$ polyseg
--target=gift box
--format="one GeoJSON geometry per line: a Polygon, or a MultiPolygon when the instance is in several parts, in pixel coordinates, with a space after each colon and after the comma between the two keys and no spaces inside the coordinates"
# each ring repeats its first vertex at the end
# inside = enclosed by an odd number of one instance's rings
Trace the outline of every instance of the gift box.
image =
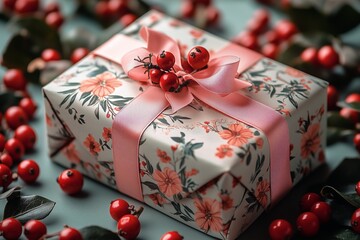
{"type": "Polygon", "coordinates": [[[112,38],[43,88],[45,105],[49,155],[53,161],[67,167],[75,168],[92,178],[143,202],[177,220],[216,238],[225,239],[235,239],[263,212],[273,205],[307,174],[324,162],[324,155],[326,124],[326,82],[265,57],[155,11],[151,11],[119,34],[112,38]],[[176,73],[180,86],[173,92],[167,92],[148,80],[150,70],[157,69],[155,57],[163,50],[171,52],[176,56],[175,67],[167,71],[176,73]],[[201,45],[210,51],[210,61],[206,67],[193,72],[185,71],[180,62],[182,57],[195,45],[201,45]]]}

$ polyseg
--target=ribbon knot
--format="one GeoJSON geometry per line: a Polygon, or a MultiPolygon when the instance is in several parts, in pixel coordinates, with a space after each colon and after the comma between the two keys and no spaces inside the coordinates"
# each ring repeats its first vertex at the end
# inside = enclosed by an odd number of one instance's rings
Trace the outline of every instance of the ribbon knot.
{"type": "Polygon", "coordinates": [[[170,105],[173,113],[184,107],[190,104],[197,95],[199,90],[217,94],[220,96],[225,96],[252,85],[236,78],[240,60],[237,56],[218,56],[214,53],[206,68],[192,73],[186,73],[182,67],[181,62],[181,52],[178,44],[175,40],[164,34],[150,29],[144,26],[140,31],[141,38],[146,42],[147,47],[137,48],[125,54],[121,60],[121,64],[124,70],[130,78],[136,81],[149,82],[148,75],[146,73],[156,61],[156,55],[165,50],[173,53],[175,60],[174,71],[182,83],[187,83],[180,85],[183,87],[177,92],[164,92],[165,97],[170,105]]]}

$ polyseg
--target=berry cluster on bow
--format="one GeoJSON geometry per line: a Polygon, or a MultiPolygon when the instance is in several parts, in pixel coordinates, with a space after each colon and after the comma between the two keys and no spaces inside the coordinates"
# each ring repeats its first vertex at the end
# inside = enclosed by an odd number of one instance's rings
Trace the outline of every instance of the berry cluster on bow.
{"type": "MultiPolygon", "coordinates": [[[[152,64],[152,54],[142,59],[138,57],[138,58],[134,60],[142,64],[138,66],[146,68],[145,74],[147,73],[150,80],[153,85],[158,85],[166,92],[181,92],[182,87],[186,86],[187,82],[186,81],[182,81],[182,77],[177,75],[174,66],[176,61],[173,53],[163,50],[156,58],[156,64],[152,64]]],[[[210,57],[209,51],[205,48],[201,46],[194,46],[188,53],[187,58],[183,57],[181,59],[182,70],[186,73],[191,74],[199,71],[206,68],[209,61],[210,57]]]]}

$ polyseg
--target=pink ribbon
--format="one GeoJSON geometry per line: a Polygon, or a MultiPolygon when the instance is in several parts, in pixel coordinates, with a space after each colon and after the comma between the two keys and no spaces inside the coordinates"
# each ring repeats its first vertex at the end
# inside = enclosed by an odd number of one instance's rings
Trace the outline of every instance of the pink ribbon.
{"type": "MultiPolygon", "coordinates": [[[[148,75],[144,74],[145,68],[141,67],[134,59],[147,57],[151,54],[158,54],[164,50],[172,52],[176,59],[174,68],[179,76],[190,83],[178,93],[172,92],[165,92],[157,86],[150,86],[141,94],[119,112],[113,123],[113,145],[114,165],[116,180],[119,191],[143,202],[142,186],[140,181],[138,151],[140,139],[144,131],[152,121],[167,108],[171,106],[172,111],[175,112],[191,103],[195,97],[222,113],[247,124],[257,128],[264,132],[268,139],[270,148],[271,180],[271,194],[272,202],[278,201],[292,186],[290,175],[289,147],[281,148],[277,145],[289,146],[289,133],[287,124],[284,118],[270,107],[238,93],[238,90],[248,87],[248,83],[235,78],[238,72],[242,72],[261,59],[261,55],[247,49],[231,44],[214,54],[206,69],[193,74],[188,74],[182,70],[181,65],[180,50],[176,41],[166,35],[145,27],[140,30],[140,35],[147,45],[137,40],[118,34],[93,52],[95,54],[120,64],[131,79],[143,82],[149,82],[148,75]],[[239,58],[232,55],[245,56],[240,64],[239,58]]],[[[155,55],[151,59],[155,64],[155,55]]]]}

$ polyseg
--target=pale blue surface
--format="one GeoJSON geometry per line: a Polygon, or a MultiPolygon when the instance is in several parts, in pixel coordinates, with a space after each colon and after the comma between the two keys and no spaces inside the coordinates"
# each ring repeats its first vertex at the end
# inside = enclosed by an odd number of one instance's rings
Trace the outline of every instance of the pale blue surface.
{"type": "MultiPolygon", "coordinates": [[[[85,180],[84,192],[81,196],[69,197],[60,190],[55,180],[63,168],[51,162],[46,152],[46,141],[44,133],[45,126],[43,117],[44,113],[40,88],[36,86],[30,86],[31,93],[40,106],[35,119],[32,123],[38,134],[38,140],[35,152],[25,157],[34,159],[41,165],[41,175],[36,185],[30,186],[26,185],[23,189],[24,194],[38,194],[58,202],[51,215],[44,220],[48,227],[49,232],[56,232],[65,224],[79,228],[91,225],[98,225],[115,230],[115,223],[108,213],[109,203],[114,199],[121,197],[127,199],[131,203],[137,205],[141,204],[120,194],[115,191],[89,179],[85,180]]],[[[293,222],[298,213],[298,200],[305,191],[307,187],[323,180],[333,168],[345,157],[353,157],[358,155],[352,146],[340,143],[331,147],[326,150],[328,165],[320,168],[294,188],[274,209],[265,213],[244,233],[240,239],[266,239],[267,226],[274,218],[287,218],[293,222]]],[[[147,240],[155,240],[160,238],[163,233],[170,230],[177,230],[187,239],[193,240],[198,239],[212,239],[203,234],[172,219],[145,205],[145,210],[141,216],[142,231],[138,239],[147,240]]],[[[257,6],[253,1],[235,0],[217,0],[217,4],[222,11],[224,31],[216,33],[225,38],[230,38],[243,29],[253,13],[257,6]]],[[[179,6],[179,0],[159,0],[150,2],[166,3],[169,13],[174,16],[179,6]]],[[[8,37],[4,25],[0,21],[0,53],[8,37]]],[[[359,38],[359,31],[356,33],[350,34],[348,38],[354,41],[359,38]]],[[[281,17],[277,14],[273,14],[274,22],[281,17]]],[[[0,209],[3,209],[4,202],[0,202],[0,209]]],[[[17,184],[24,185],[20,179],[17,184]]],[[[0,70],[0,77],[3,73],[3,69],[0,70]]],[[[83,22],[79,24],[87,24],[83,22]]]]}

